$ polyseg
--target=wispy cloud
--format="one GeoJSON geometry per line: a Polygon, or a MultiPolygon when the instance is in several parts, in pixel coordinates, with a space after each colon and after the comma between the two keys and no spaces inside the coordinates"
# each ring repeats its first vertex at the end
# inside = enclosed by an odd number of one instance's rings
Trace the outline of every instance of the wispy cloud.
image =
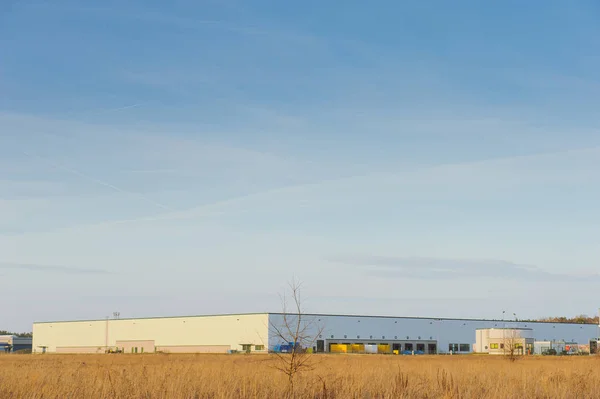
{"type": "Polygon", "coordinates": [[[420,301],[435,302],[446,301],[465,302],[472,301],[476,299],[484,300],[485,299],[489,299],[489,297],[478,297],[476,298],[472,296],[456,297],[451,297],[447,295],[429,296],[424,295],[418,296],[386,296],[388,295],[380,296],[369,296],[359,295],[355,296],[333,295],[317,295],[309,297],[313,302],[320,301],[336,301],[348,303],[349,302],[362,302],[360,303],[369,302],[408,302],[417,300],[420,301]]]}
{"type": "MultiPolygon", "coordinates": [[[[249,203],[257,204],[277,201],[278,205],[306,203],[301,197],[307,197],[317,204],[323,204],[330,196],[334,197],[346,192],[375,193],[383,189],[392,190],[397,199],[413,199],[431,196],[432,191],[448,188],[444,195],[463,198],[488,197],[498,198],[516,187],[530,186],[542,182],[546,185],[552,182],[560,183],[580,180],[588,183],[598,179],[590,165],[597,165],[600,160],[600,147],[589,147],[506,157],[492,157],[484,160],[444,163],[429,165],[412,165],[398,166],[391,171],[382,171],[327,178],[295,184],[283,185],[229,197],[175,211],[168,211],[148,216],[105,221],[97,224],[81,225],[72,228],[90,228],[131,223],[194,219],[234,212],[244,204],[249,203]]],[[[250,159],[257,159],[269,158],[268,154],[256,154],[243,150],[229,149],[232,153],[250,159]]],[[[221,154],[219,148],[215,147],[215,151],[221,154]]]]}
{"type": "Polygon", "coordinates": [[[127,170],[123,171],[123,173],[132,174],[167,174],[178,173],[182,173],[184,172],[180,169],[171,169],[166,168],[162,169],[139,169],[127,170]]]}
{"type": "Polygon", "coordinates": [[[130,109],[139,107],[144,104],[142,103],[135,103],[137,104],[132,104],[119,107],[106,109],[95,112],[97,114],[112,112],[115,112],[130,109]]]}
{"type": "MultiPolygon", "coordinates": [[[[142,194],[129,191],[102,180],[92,177],[77,170],[66,166],[62,164],[57,164],[47,160],[52,166],[66,171],[70,173],[95,183],[109,188],[117,192],[136,195],[143,200],[164,210],[171,211],[175,211],[174,209],[168,206],[158,202],[142,194]]],[[[30,157],[46,160],[45,158],[25,152],[23,153],[30,157]]]]}
{"type": "Polygon", "coordinates": [[[395,257],[371,255],[349,255],[328,258],[328,260],[336,263],[355,266],[361,269],[365,275],[378,277],[437,280],[465,280],[494,278],[508,280],[536,282],[572,282],[576,281],[587,282],[595,282],[600,281],[600,274],[579,274],[575,272],[551,272],[536,266],[520,264],[509,261],[499,260],[475,259],[424,258],[418,257],[395,257]]]}
{"type": "Polygon", "coordinates": [[[48,265],[25,263],[0,262],[0,269],[15,270],[35,272],[55,273],[64,274],[84,274],[88,275],[95,274],[111,274],[111,271],[100,269],[92,269],[58,265],[48,265]]]}

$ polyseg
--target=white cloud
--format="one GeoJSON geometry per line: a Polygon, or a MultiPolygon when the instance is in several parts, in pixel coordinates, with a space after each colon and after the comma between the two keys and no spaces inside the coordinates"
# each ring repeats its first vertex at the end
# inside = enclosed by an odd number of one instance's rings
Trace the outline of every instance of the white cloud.
{"type": "Polygon", "coordinates": [[[47,273],[70,274],[109,274],[109,270],[97,269],[92,269],[88,268],[58,265],[33,264],[13,262],[0,262],[0,269],[23,272],[38,272],[47,273]]]}
{"type": "Polygon", "coordinates": [[[597,283],[600,279],[600,274],[596,273],[587,274],[579,273],[572,269],[561,272],[551,272],[536,266],[525,265],[503,260],[475,259],[456,259],[382,256],[366,255],[350,255],[330,258],[333,262],[359,267],[365,275],[384,278],[463,281],[472,281],[484,279],[496,279],[520,281],[525,281],[530,283],[551,282],[582,282],[597,283]]]}
{"type": "Polygon", "coordinates": [[[164,213],[144,220],[162,220],[195,218],[211,215],[216,211],[226,212],[233,211],[243,204],[252,207],[290,206],[293,210],[301,206],[321,207],[336,206],[341,201],[366,205],[370,201],[390,203],[390,201],[417,200],[442,201],[452,199],[474,200],[511,198],[518,193],[523,196],[543,193],[545,189],[554,189],[574,185],[589,187],[600,179],[595,171],[600,167],[600,148],[590,148],[570,151],[495,159],[481,161],[423,167],[409,168],[396,172],[369,174],[280,187],[221,200],[205,204],[182,211],[164,213]]]}

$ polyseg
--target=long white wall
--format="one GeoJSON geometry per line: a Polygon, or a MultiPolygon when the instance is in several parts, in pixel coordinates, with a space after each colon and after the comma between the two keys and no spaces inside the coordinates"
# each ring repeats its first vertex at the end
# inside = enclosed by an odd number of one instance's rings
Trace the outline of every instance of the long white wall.
{"type": "Polygon", "coordinates": [[[96,352],[97,348],[114,347],[117,341],[154,341],[157,348],[173,347],[173,351],[181,351],[183,347],[195,352],[194,347],[202,346],[209,347],[227,346],[235,350],[242,350],[242,344],[268,345],[268,314],[249,314],[241,315],[205,316],[161,318],[58,322],[33,323],[33,348],[35,352],[41,352],[41,347],[47,347],[46,352],[67,351],[69,347],[75,352],[96,352]]]}
{"type": "MultiPolygon", "coordinates": [[[[322,339],[328,342],[357,341],[357,340],[374,342],[396,340],[437,340],[439,352],[448,352],[449,344],[469,344],[472,349],[476,339],[476,328],[533,328],[533,337],[537,340],[561,340],[583,344],[588,344],[590,340],[598,335],[598,325],[587,325],[552,323],[501,321],[413,318],[323,315],[304,315],[305,319],[314,324],[313,332],[319,326],[322,330],[322,339]]],[[[270,324],[282,324],[282,314],[270,314],[270,324]]],[[[276,337],[270,331],[270,343],[277,343],[276,337]]]]}

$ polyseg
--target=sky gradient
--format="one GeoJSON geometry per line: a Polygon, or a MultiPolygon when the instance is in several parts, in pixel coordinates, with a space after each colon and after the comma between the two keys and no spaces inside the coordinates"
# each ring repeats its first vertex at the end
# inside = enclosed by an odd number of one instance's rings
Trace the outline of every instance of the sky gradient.
{"type": "Polygon", "coordinates": [[[521,318],[595,313],[600,303],[594,298],[600,279],[600,184],[600,7],[596,1],[457,2],[388,1],[298,2],[216,0],[212,1],[106,1],[98,2],[11,0],[0,5],[0,275],[4,300],[15,305],[3,308],[0,329],[29,331],[33,321],[105,317],[118,310],[125,317],[281,310],[278,295],[293,276],[303,281],[308,312],[418,316],[498,318],[504,310],[521,318]]]}

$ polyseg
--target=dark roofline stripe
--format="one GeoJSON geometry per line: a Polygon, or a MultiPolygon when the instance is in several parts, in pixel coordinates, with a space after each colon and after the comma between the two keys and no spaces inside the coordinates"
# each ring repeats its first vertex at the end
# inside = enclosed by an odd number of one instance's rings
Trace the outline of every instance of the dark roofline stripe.
{"type": "MultiPolygon", "coordinates": [[[[594,323],[565,323],[546,321],[518,320],[485,319],[463,318],[431,317],[405,316],[389,316],[367,315],[337,314],[305,313],[304,316],[329,317],[366,318],[415,320],[452,321],[485,322],[520,323],[543,324],[571,325],[588,326],[598,326],[594,323]]],[[[251,316],[254,315],[282,315],[285,313],[279,312],[255,312],[251,313],[243,313],[195,315],[165,316],[126,318],[114,319],[108,318],[109,321],[124,320],[142,320],[165,319],[190,318],[213,317],[251,316]]],[[[65,320],[61,321],[41,321],[35,322],[32,324],[68,323],[81,322],[100,322],[108,320],[104,319],[65,320]]]]}
{"type": "Polygon", "coordinates": [[[261,312],[259,313],[244,313],[222,314],[193,315],[167,316],[138,317],[130,318],[122,318],[116,319],[112,318],[96,319],[68,320],[46,321],[39,321],[32,323],[35,324],[65,323],[84,322],[104,322],[108,320],[110,321],[125,320],[141,320],[164,319],[191,318],[212,317],[242,316],[261,315],[266,315],[270,313],[266,312],[261,312]]]}

